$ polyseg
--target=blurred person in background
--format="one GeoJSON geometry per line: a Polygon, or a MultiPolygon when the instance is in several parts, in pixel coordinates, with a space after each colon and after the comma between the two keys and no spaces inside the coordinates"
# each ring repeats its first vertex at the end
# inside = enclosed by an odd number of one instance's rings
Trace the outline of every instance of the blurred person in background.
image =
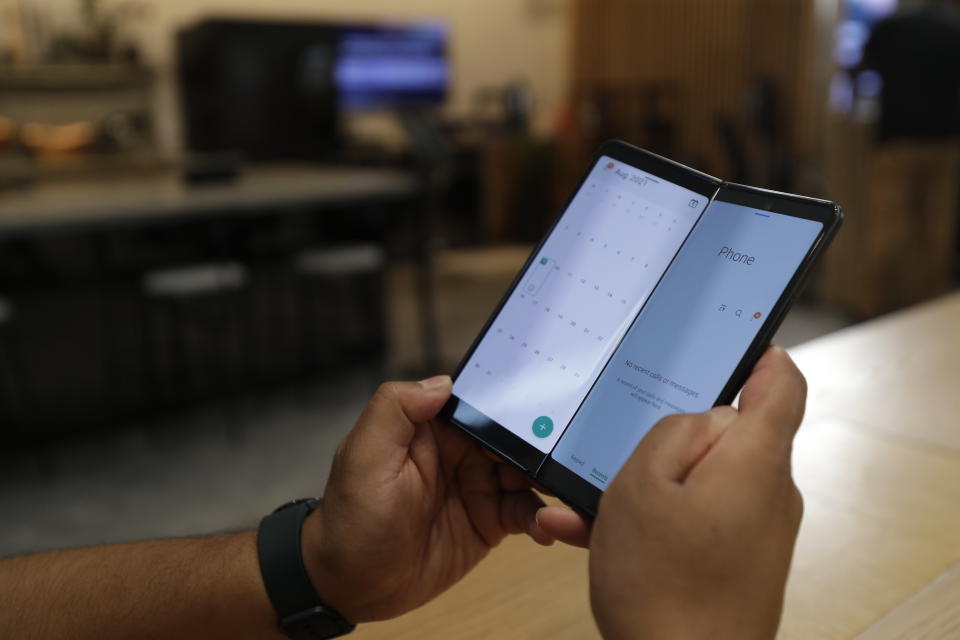
{"type": "Polygon", "coordinates": [[[435,418],[453,389],[450,377],[382,385],[337,452],[323,501],[297,501],[264,518],[259,531],[191,539],[176,539],[39,554],[0,561],[0,637],[37,639],[204,638],[279,638],[278,619],[288,621],[283,632],[296,640],[337,637],[350,632],[356,623],[393,618],[424,604],[455,584],[509,534],[525,533],[544,546],[558,540],[590,549],[590,587],[593,612],[604,638],[766,639],[775,636],[781,615],[785,585],[803,506],[790,472],[791,444],[804,412],[806,382],[786,353],[775,346],[759,361],[742,392],[738,409],[720,406],[704,413],[668,416],[649,432],[607,490],[593,526],[566,506],[545,506],[524,474],[494,458],[463,433],[435,418]],[[278,531],[289,534],[288,545],[276,544],[278,531]]]}
{"type": "Polygon", "coordinates": [[[917,0],[876,24],[865,47],[863,67],[875,70],[882,77],[881,108],[878,137],[882,141],[901,139],[942,139],[960,137],[960,10],[952,0],[917,0]]]}

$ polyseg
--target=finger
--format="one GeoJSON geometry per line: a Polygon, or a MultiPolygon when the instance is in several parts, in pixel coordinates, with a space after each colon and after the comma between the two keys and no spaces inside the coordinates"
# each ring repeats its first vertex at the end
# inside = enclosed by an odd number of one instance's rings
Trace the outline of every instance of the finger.
{"type": "Polygon", "coordinates": [[[536,522],[545,533],[562,542],[577,547],[588,548],[590,535],[590,525],[587,520],[569,508],[561,506],[545,506],[536,512],[536,522]]]}
{"type": "Polygon", "coordinates": [[[535,520],[536,510],[543,506],[543,502],[529,487],[529,482],[519,491],[505,491],[502,487],[504,465],[493,464],[477,447],[457,465],[456,480],[462,501],[473,526],[489,547],[495,547],[506,534],[526,533],[542,544],[551,544],[553,539],[541,531],[535,520]]]}
{"type": "Polygon", "coordinates": [[[779,346],[771,346],[757,363],[740,396],[739,410],[746,419],[744,428],[752,430],[750,436],[772,438],[773,442],[790,444],[803,417],[806,398],[806,382],[802,374],[787,353],[779,346]]]}
{"type": "Polygon", "coordinates": [[[490,460],[497,463],[505,463],[503,457],[495,453],[491,450],[485,447],[482,447],[482,451],[485,456],[490,460]]]}
{"type": "Polygon", "coordinates": [[[438,376],[419,382],[391,382],[381,385],[363,412],[350,436],[352,446],[361,448],[363,453],[375,455],[391,453],[398,447],[407,450],[415,435],[415,424],[434,418],[450,396],[452,383],[448,376],[438,376]]]}
{"type": "Polygon", "coordinates": [[[539,483],[533,481],[533,487],[539,494],[555,498],[556,494],[550,490],[546,488],[539,483]]]}
{"type": "Polygon", "coordinates": [[[554,543],[555,537],[541,527],[537,520],[537,513],[545,504],[534,492],[527,491],[504,493],[500,495],[500,520],[503,531],[510,534],[525,533],[539,544],[546,546],[554,543]]]}
{"type": "Polygon", "coordinates": [[[647,473],[654,477],[682,483],[691,471],[707,453],[737,417],[737,410],[727,406],[721,406],[699,414],[675,414],[662,419],[648,432],[624,467],[647,473]]]}
{"type": "Polygon", "coordinates": [[[529,477],[515,467],[505,464],[496,465],[498,473],[499,484],[502,489],[509,492],[528,490],[532,487],[532,483],[529,477]]]}

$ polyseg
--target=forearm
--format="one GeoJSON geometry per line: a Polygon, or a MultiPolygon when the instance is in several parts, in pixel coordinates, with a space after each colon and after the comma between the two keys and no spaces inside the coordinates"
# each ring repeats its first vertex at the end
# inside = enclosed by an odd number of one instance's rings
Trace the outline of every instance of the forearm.
{"type": "Polygon", "coordinates": [[[276,630],[276,620],[259,573],[255,531],[223,536],[159,541],[48,553],[0,561],[0,637],[30,640],[67,639],[174,638],[188,640],[195,638],[283,638],[276,630]]]}

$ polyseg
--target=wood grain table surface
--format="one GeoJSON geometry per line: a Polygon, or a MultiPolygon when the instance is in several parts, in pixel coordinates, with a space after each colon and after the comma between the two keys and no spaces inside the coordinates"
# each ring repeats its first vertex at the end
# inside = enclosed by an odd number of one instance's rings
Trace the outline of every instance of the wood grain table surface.
{"type": "MultiPolygon", "coordinates": [[[[794,470],[806,507],[788,588],[779,639],[788,640],[893,640],[960,639],[960,292],[802,345],[791,352],[809,380],[808,412],[795,444],[794,470]]],[[[503,544],[463,581],[429,605],[396,620],[362,626],[354,636],[361,640],[458,638],[585,639],[598,637],[589,612],[585,551],[559,546],[543,548],[516,536],[503,544]]]]}

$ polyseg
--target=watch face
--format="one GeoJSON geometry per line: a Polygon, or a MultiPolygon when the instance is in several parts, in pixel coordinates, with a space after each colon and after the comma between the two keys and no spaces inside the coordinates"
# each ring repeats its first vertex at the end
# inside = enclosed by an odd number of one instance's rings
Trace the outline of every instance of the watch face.
{"type": "Polygon", "coordinates": [[[353,631],[356,626],[349,623],[333,610],[321,606],[317,606],[287,617],[281,623],[281,628],[288,637],[294,640],[323,640],[339,637],[353,631]]]}

